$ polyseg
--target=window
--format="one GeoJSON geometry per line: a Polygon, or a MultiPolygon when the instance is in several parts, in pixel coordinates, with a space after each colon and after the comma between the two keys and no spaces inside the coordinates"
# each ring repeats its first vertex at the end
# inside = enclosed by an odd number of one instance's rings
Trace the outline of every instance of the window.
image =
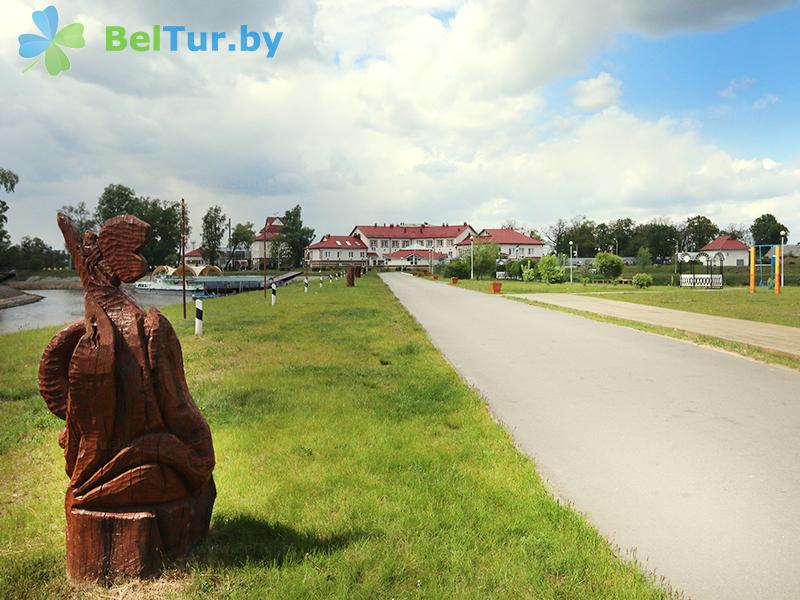
{"type": "Polygon", "coordinates": [[[443,240],[441,239],[437,239],[436,242],[437,247],[442,247],[443,245],[443,240]]]}
{"type": "Polygon", "coordinates": [[[392,240],[391,244],[392,246],[392,248],[398,248],[399,246],[399,241],[397,240],[392,240]]]}
{"type": "Polygon", "coordinates": [[[402,247],[405,247],[403,248],[410,246],[410,241],[408,240],[403,240],[402,243],[402,247]]]}
{"type": "Polygon", "coordinates": [[[387,248],[388,246],[388,240],[384,240],[386,239],[382,240],[381,241],[381,248],[387,248]]]}
{"type": "Polygon", "coordinates": [[[739,266],[744,266],[744,259],[737,259],[736,261],[736,265],[739,266]]]}
{"type": "Polygon", "coordinates": [[[353,258],[353,252],[349,252],[349,258],[353,258]]]}
{"type": "Polygon", "coordinates": [[[372,240],[370,244],[371,244],[371,248],[374,250],[377,249],[377,242],[376,240],[372,240]]]}
{"type": "Polygon", "coordinates": [[[433,240],[426,240],[426,246],[430,248],[434,247],[433,246],[433,240]]]}
{"type": "Polygon", "coordinates": [[[447,246],[451,246],[453,245],[453,241],[452,239],[448,239],[447,242],[447,246]]]}
{"type": "Polygon", "coordinates": [[[335,257],[340,258],[341,254],[338,250],[335,257]]]}
{"type": "Polygon", "coordinates": [[[329,251],[325,251],[325,258],[329,258],[330,257],[330,253],[329,251]]]}

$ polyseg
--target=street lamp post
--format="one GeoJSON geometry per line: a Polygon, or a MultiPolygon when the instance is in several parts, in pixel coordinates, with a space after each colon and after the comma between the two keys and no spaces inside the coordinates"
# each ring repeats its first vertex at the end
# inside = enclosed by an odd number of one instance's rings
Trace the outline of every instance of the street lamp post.
{"type": "Polygon", "coordinates": [[[619,255],[619,250],[618,239],[614,238],[615,246],[615,253],[618,257],[619,255]]]}
{"type": "Polygon", "coordinates": [[[780,255],[781,263],[780,267],[781,269],[781,290],[784,286],[785,276],[785,246],[787,242],[786,235],[787,237],[787,233],[784,229],[780,232],[781,238],[781,257],[780,255]]]}
{"type": "Polygon", "coordinates": [[[474,278],[474,235],[470,234],[471,246],[471,270],[470,279],[473,280],[474,278]]]}
{"type": "Polygon", "coordinates": [[[570,284],[574,283],[573,282],[573,241],[570,240],[569,242],[570,254],[569,252],[570,259],[569,257],[570,279],[570,284]]]}

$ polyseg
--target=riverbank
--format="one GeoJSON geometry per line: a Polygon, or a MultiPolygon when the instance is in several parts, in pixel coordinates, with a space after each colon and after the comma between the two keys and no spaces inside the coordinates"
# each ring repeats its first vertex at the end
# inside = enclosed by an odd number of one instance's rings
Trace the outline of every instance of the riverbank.
{"type": "Polygon", "coordinates": [[[18,280],[8,281],[7,286],[19,290],[81,290],[82,286],[80,280],[77,276],[64,277],[38,276],[33,276],[22,280],[18,280]]]}
{"type": "MultiPolygon", "coordinates": [[[[422,329],[374,274],[357,279],[356,288],[346,288],[343,280],[303,293],[303,285],[280,288],[276,308],[258,292],[204,301],[205,337],[193,337],[193,319],[182,320],[179,306],[164,308],[182,342],[189,387],[212,428],[217,456],[216,478],[218,491],[209,540],[188,562],[188,571],[174,571],[156,582],[135,584],[129,595],[185,598],[257,595],[275,597],[417,597],[666,598],[670,596],[632,564],[621,560],[585,518],[553,499],[531,461],[517,451],[509,435],[492,419],[482,399],[464,383],[432,345],[422,329]]],[[[37,597],[69,597],[77,593],[64,578],[63,495],[66,483],[57,436],[63,423],[48,413],[35,387],[39,354],[55,328],[0,336],[0,479],[9,483],[0,492],[0,598],[20,590],[37,597]]]]}
{"type": "Polygon", "coordinates": [[[34,294],[27,293],[6,285],[0,285],[0,309],[12,308],[34,303],[42,299],[42,296],[34,294]]]}

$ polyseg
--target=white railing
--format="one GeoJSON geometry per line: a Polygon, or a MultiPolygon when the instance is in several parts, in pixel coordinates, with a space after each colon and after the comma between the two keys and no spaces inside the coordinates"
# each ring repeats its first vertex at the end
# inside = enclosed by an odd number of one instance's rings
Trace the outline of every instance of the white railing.
{"type": "Polygon", "coordinates": [[[712,275],[706,274],[682,274],[680,277],[680,287],[705,287],[709,288],[716,287],[722,287],[723,283],[722,274],[716,274],[712,275]]]}

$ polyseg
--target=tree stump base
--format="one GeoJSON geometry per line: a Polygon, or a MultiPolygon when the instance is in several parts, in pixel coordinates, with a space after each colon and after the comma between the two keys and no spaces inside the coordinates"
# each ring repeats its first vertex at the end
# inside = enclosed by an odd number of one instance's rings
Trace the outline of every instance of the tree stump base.
{"type": "Polygon", "coordinates": [[[89,581],[110,585],[116,577],[145,578],[157,577],[168,560],[174,560],[185,556],[207,536],[216,492],[212,478],[190,498],[145,508],[139,511],[96,511],[74,508],[68,511],[66,532],[67,552],[67,571],[69,578],[75,581],[89,581]]]}

